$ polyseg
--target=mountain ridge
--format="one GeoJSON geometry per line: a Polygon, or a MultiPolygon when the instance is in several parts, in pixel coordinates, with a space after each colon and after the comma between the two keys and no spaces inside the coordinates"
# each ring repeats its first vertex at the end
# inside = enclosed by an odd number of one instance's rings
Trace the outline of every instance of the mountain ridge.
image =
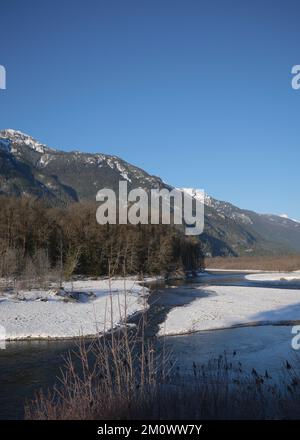
{"type": "MultiPolygon", "coordinates": [[[[13,129],[0,130],[0,194],[12,196],[31,196],[48,200],[53,205],[95,200],[96,192],[103,187],[107,187],[117,191],[119,180],[127,180],[129,190],[136,187],[141,187],[147,190],[154,188],[174,188],[157,176],[154,176],[116,156],[99,153],[83,153],[76,151],[67,152],[55,148],[51,148],[28,135],[13,129]]],[[[300,223],[287,218],[271,214],[259,214],[253,211],[239,208],[229,202],[217,200],[210,196],[206,195],[205,200],[205,229],[200,239],[203,243],[205,254],[210,255],[229,255],[300,252],[300,223]]],[[[184,188],[180,190],[192,193],[192,189],[184,188]]]]}

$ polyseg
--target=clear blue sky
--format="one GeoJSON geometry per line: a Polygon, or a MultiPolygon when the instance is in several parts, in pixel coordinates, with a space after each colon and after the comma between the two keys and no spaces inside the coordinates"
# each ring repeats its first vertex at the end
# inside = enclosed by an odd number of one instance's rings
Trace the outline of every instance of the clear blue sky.
{"type": "Polygon", "coordinates": [[[84,0],[0,0],[0,63],[7,68],[7,91],[0,91],[0,128],[15,128],[23,131],[54,147],[115,154],[177,186],[204,188],[211,195],[260,212],[286,213],[292,217],[300,219],[299,189],[300,183],[300,92],[291,88],[291,67],[300,63],[300,1],[186,0],[84,0]]]}

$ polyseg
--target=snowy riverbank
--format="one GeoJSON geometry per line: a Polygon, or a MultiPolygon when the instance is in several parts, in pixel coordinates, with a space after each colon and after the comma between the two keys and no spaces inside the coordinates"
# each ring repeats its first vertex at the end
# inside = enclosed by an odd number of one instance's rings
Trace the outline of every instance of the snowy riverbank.
{"type": "Polygon", "coordinates": [[[295,283],[299,284],[299,289],[300,287],[300,271],[296,271],[292,272],[279,272],[275,273],[273,272],[268,272],[259,274],[247,275],[245,278],[252,281],[261,281],[272,282],[276,283],[276,285],[284,284],[285,285],[291,283],[292,281],[294,285],[295,283]]]}
{"type": "Polygon", "coordinates": [[[241,269],[230,269],[212,268],[206,268],[205,270],[208,272],[218,272],[223,273],[221,272],[228,273],[242,273],[249,274],[256,273],[262,273],[266,271],[260,270],[241,269]]]}
{"type": "Polygon", "coordinates": [[[124,321],[125,315],[125,308],[127,316],[142,310],[145,306],[145,297],[148,293],[148,289],[138,284],[137,280],[130,278],[126,279],[112,279],[110,287],[108,279],[98,280],[85,280],[72,283],[64,283],[65,294],[56,290],[44,291],[37,290],[27,291],[19,291],[17,295],[11,292],[0,297],[0,324],[5,330],[7,340],[59,338],[68,338],[91,335],[111,329],[111,304],[113,316],[113,327],[124,321]]]}
{"type": "Polygon", "coordinates": [[[205,296],[194,300],[186,306],[176,307],[169,312],[164,323],[160,324],[159,336],[168,335],[181,334],[204,330],[210,330],[219,329],[248,324],[269,323],[300,321],[300,290],[233,286],[211,286],[198,288],[205,293],[205,296]]]}

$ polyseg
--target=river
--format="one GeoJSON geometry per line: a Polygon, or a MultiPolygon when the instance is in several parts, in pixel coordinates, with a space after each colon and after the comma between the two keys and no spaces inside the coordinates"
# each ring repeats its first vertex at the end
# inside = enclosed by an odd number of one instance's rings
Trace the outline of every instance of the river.
{"type": "MultiPolygon", "coordinates": [[[[188,335],[166,337],[165,344],[181,369],[188,370],[192,368],[193,362],[206,364],[209,360],[224,354],[241,363],[246,371],[254,368],[262,374],[267,370],[270,375],[279,377],[285,362],[292,361],[298,355],[291,347],[291,325],[267,325],[265,326],[252,326],[230,329],[200,332],[188,335]]],[[[54,384],[63,364],[63,357],[70,349],[74,348],[74,341],[34,341],[8,342],[5,350],[0,350],[0,419],[19,419],[24,417],[24,401],[33,397],[35,392],[41,388],[45,390],[54,384]]],[[[204,287],[211,285],[238,285],[252,287],[278,287],[272,283],[249,281],[245,279],[243,274],[236,272],[215,272],[210,276],[203,276],[182,281],[172,281],[168,283],[154,283],[148,284],[151,290],[149,300],[150,308],[148,314],[149,320],[148,336],[154,338],[159,326],[165,319],[166,315],[173,307],[187,304],[195,299],[206,295],[204,287]],[[193,287],[203,287],[203,290],[195,289],[193,287]]],[[[299,289],[299,285],[290,284],[279,288],[299,289]]]]}

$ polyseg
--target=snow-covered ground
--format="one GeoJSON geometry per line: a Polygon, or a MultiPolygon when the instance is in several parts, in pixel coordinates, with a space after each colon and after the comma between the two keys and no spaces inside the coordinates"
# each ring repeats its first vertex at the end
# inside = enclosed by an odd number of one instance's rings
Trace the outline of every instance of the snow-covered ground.
{"type": "Polygon", "coordinates": [[[164,323],[160,324],[159,336],[168,335],[180,334],[203,330],[209,330],[226,328],[238,325],[260,323],[274,323],[284,321],[300,321],[300,290],[269,288],[265,288],[233,286],[211,286],[204,288],[200,288],[206,295],[193,301],[186,306],[176,307],[169,312],[164,323]]]}
{"type": "Polygon", "coordinates": [[[271,272],[261,274],[247,275],[245,278],[252,281],[259,281],[274,282],[277,284],[288,284],[292,282],[293,282],[293,284],[297,283],[298,284],[299,282],[299,288],[300,286],[300,271],[295,271],[293,272],[289,272],[285,273],[281,272],[277,273],[271,272]]]}
{"type": "Polygon", "coordinates": [[[262,270],[258,270],[240,269],[229,269],[211,268],[206,268],[206,271],[211,272],[209,271],[216,272],[226,272],[243,273],[259,273],[266,272],[262,270]]]}
{"type": "Polygon", "coordinates": [[[73,299],[68,296],[64,296],[64,292],[57,293],[54,289],[49,291],[22,291],[17,294],[7,294],[0,297],[0,326],[4,327],[7,340],[31,338],[66,338],[91,335],[108,330],[111,326],[111,304],[112,302],[113,322],[114,326],[123,321],[125,314],[125,303],[127,316],[145,308],[145,297],[148,293],[147,289],[139,285],[135,279],[113,279],[110,286],[108,280],[89,280],[77,281],[73,283],[65,283],[64,288],[66,292],[74,291],[77,298],[73,299]]]}

